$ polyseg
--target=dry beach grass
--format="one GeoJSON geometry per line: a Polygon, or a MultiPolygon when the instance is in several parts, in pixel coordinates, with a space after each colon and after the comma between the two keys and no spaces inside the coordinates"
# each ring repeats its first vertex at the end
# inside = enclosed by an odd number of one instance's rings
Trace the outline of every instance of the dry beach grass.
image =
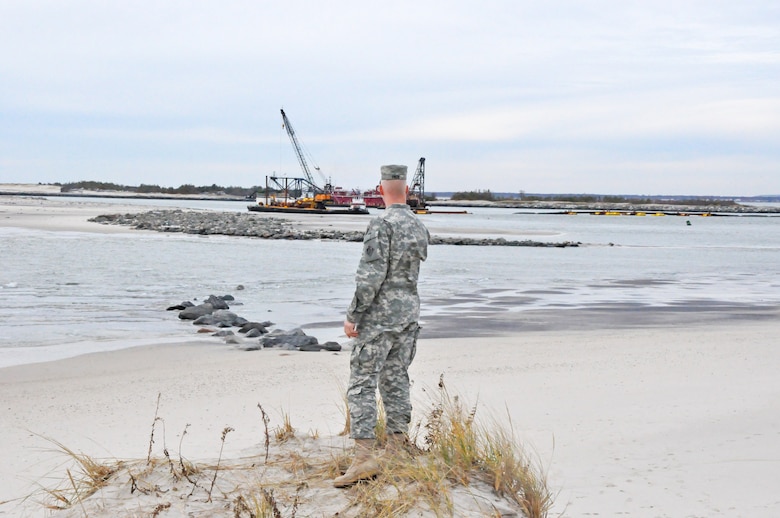
{"type": "MultiPolygon", "coordinates": [[[[280,425],[270,428],[266,411],[258,404],[264,431],[263,449],[250,457],[223,459],[222,449],[233,429],[225,426],[220,435],[217,460],[193,462],[182,454],[187,428],[181,434],[177,451],[172,453],[167,446],[164,417],[157,415],[159,400],[152,423],[147,459],[101,460],[73,450],[53,439],[48,439],[57,451],[69,460],[64,479],[51,487],[45,486],[28,497],[57,517],[181,516],[269,517],[342,516],[346,517],[453,516],[509,516],[546,517],[553,500],[543,467],[530,459],[514,437],[514,430],[497,422],[479,423],[476,405],[468,406],[460,395],[452,395],[441,378],[432,396],[426,418],[418,422],[407,451],[390,454],[379,449],[383,470],[379,477],[346,490],[333,488],[330,483],[349,463],[348,441],[336,436],[322,438],[315,432],[298,434],[286,412],[280,425]]],[[[385,441],[382,418],[377,427],[379,446],[385,441]]]]}

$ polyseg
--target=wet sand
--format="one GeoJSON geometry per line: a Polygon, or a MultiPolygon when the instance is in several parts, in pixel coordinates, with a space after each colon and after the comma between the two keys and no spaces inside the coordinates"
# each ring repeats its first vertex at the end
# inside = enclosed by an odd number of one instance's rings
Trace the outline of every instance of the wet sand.
{"type": "MultiPolygon", "coordinates": [[[[510,307],[530,301],[534,294],[493,295],[489,301],[474,297],[472,310],[440,301],[442,313],[428,318],[411,372],[417,419],[429,401],[424,389],[434,387],[443,373],[449,388],[478,406],[478,413],[513,424],[518,442],[535,452],[548,469],[549,485],[558,494],[552,516],[715,517],[773,517],[780,507],[775,485],[780,476],[780,383],[776,374],[780,351],[776,345],[780,319],[777,308],[729,305],[682,305],[658,308],[630,305],[515,312],[510,307]]],[[[158,395],[169,448],[178,444],[185,426],[189,425],[182,449],[192,459],[217,457],[220,433],[227,425],[236,429],[225,444],[224,458],[260,452],[263,433],[258,403],[268,410],[273,425],[279,425],[284,412],[302,434],[315,429],[322,436],[335,436],[342,426],[340,386],[347,382],[349,353],[245,352],[206,338],[175,344],[140,347],[0,370],[3,416],[0,422],[0,516],[46,516],[35,502],[21,499],[37,488],[66,477],[64,460],[42,436],[94,457],[145,459],[158,395]]],[[[25,199],[16,204],[0,200],[0,225],[61,231],[139,232],[86,222],[87,218],[105,212],[105,206],[25,199]]]]}

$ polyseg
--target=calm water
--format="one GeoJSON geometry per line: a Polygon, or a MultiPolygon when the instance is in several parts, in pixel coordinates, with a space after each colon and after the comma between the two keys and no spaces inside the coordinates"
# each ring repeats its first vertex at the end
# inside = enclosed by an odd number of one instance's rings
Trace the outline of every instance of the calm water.
{"type": "MultiPolygon", "coordinates": [[[[0,294],[5,305],[0,317],[0,366],[56,359],[92,351],[193,338],[193,325],[177,320],[176,313],[163,311],[169,305],[214,294],[233,294],[239,303],[230,309],[251,320],[271,320],[284,329],[320,322],[339,322],[350,299],[360,243],[302,241],[266,241],[258,239],[157,234],[105,234],[35,231],[0,228],[0,294]]],[[[690,301],[712,301],[767,305],[780,304],[780,217],[631,217],[540,215],[505,209],[473,209],[471,215],[423,215],[430,226],[453,225],[487,237],[519,230],[543,241],[580,241],[586,246],[576,248],[472,247],[432,246],[422,274],[423,317],[439,312],[490,305],[491,297],[525,296],[528,302],[511,310],[628,302],[661,305],[690,301]]],[[[142,204],[245,211],[245,202],[137,201],[142,204]]],[[[337,325],[308,331],[322,340],[344,340],[337,325]]]]}

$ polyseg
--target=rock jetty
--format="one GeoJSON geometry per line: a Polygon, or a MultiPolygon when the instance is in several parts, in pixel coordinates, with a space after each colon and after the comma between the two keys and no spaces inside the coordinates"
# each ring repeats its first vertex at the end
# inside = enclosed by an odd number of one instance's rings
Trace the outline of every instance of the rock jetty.
{"type": "Polygon", "coordinates": [[[171,210],[155,210],[146,212],[100,215],[88,221],[104,224],[128,226],[136,229],[163,232],[203,235],[223,235],[288,240],[303,240],[320,239],[346,241],[362,241],[363,233],[356,231],[343,231],[326,229],[318,230],[308,230],[296,229],[290,221],[282,218],[258,216],[250,213],[171,210]]]}
{"type": "MultiPolygon", "coordinates": [[[[249,213],[172,210],[155,210],[138,213],[100,215],[89,220],[100,224],[129,226],[136,229],[202,235],[217,235],[238,236],[282,240],[325,240],[355,242],[362,242],[364,231],[346,231],[331,229],[306,229],[296,228],[291,221],[277,217],[264,217],[249,213]]],[[[576,242],[543,242],[528,240],[508,240],[503,238],[431,237],[430,245],[486,246],[563,247],[576,247],[582,243],[576,242]]]]}
{"type": "Polygon", "coordinates": [[[306,334],[302,329],[298,328],[288,331],[277,329],[269,332],[268,328],[275,324],[269,321],[258,322],[250,321],[229,310],[229,304],[236,300],[232,295],[217,296],[212,294],[201,303],[197,305],[191,301],[185,301],[168,307],[167,311],[179,311],[178,318],[182,320],[192,320],[194,325],[200,326],[198,333],[208,333],[215,337],[221,338],[227,343],[245,351],[252,351],[270,348],[314,352],[324,350],[338,353],[342,348],[338,342],[327,342],[320,344],[317,338],[306,334]],[[245,335],[241,338],[231,328],[238,327],[237,333],[245,335]],[[208,329],[211,327],[219,328],[218,330],[208,329]],[[259,338],[253,341],[247,339],[259,338]]]}

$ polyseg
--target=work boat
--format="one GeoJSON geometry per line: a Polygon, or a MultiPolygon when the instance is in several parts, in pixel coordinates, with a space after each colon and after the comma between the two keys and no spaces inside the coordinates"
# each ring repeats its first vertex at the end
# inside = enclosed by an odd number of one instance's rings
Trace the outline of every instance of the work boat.
{"type": "Polygon", "coordinates": [[[349,205],[349,210],[356,213],[366,213],[367,209],[365,201],[361,198],[353,198],[349,205]]]}
{"type": "Polygon", "coordinates": [[[332,206],[342,206],[346,207],[351,205],[353,201],[360,201],[365,207],[384,208],[384,202],[378,190],[374,189],[362,191],[355,189],[348,190],[341,187],[335,187],[331,193],[332,201],[332,206]]]}
{"type": "Polygon", "coordinates": [[[258,200],[257,204],[247,205],[248,211],[259,212],[292,213],[311,214],[370,214],[364,203],[351,203],[349,207],[341,209],[328,207],[323,202],[317,202],[314,198],[308,197],[295,199],[287,198],[277,199],[273,197],[266,198],[265,202],[258,200]]]}

